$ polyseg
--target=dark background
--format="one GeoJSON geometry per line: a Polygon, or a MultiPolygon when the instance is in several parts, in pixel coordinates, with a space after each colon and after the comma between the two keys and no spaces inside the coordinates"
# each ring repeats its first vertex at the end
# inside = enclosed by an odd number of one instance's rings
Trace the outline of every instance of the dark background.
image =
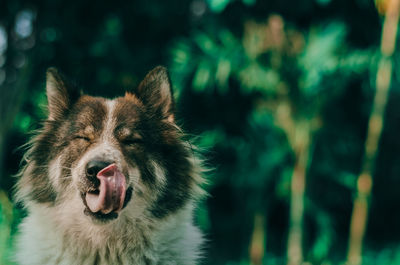
{"type": "MultiPolygon", "coordinates": [[[[124,89],[136,86],[148,71],[157,65],[164,65],[169,68],[178,101],[178,119],[188,133],[200,136],[194,142],[204,149],[209,165],[215,169],[207,177],[211,183],[206,187],[210,194],[197,210],[196,221],[208,238],[205,264],[249,264],[249,247],[254,227],[254,217],[257,213],[266,219],[262,232],[265,237],[264,264],[285,264],[289,221],[290,176],[296,157],[284,131],[276,123],[276,114],[283,95],[287,95],[295,111],[294,118],[307,121],[318,119],[319,127],[312,136],[306,183],[303,250],[304,259],[312,264],[340,264],[346,260],[350,218],[356,191],[356,181],[361,167],[368,121],[373,97],[383,17],[379,13],[374,2],[365,0],[245,0],[71,1],[49,0],[38,1],[4,0],[0,2],[0,185],[1,191],[0,245],[3,264],[8,264],[16,227],[23,213],[12,205],[12,188],[23,152],[17,148],[26,142],[32,132],[45,117],[45,72],[48,67],[55,66],[78,82],[89,94],[113,97],[123,94],[124,89]]],[[[374,182],[363,254],[365,264],[400,264],[399,246],[400,234],[400,139],[400,126],[399,53],[394,53],[393,79],[384,120],[384,126],[374,172],[374,182]]]]}

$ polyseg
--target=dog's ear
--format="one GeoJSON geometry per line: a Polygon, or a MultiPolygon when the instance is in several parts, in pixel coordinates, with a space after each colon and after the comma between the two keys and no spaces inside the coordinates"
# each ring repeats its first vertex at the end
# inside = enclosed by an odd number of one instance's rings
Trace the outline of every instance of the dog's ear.
{"type": "Polygon", "coordinates": [[[147,74],[134,93],[149,109],[153,111],[155,115],[160,115],[161,119],[166,119],[171,122],[175,121],[174,120],[174,101],[172,91],[171,81],[166,68],[161,66],[157,66],[147,74]]]}
{"type": "Polygon", "coordinates": [[[62,118],[71,106],[73,98],[72,99],[72,94],[76,94],[71,84],[57,69],[52,67],[47,70],[46,75],[46,90],[48,102],[49,120],[56,120],[62,118]]]}

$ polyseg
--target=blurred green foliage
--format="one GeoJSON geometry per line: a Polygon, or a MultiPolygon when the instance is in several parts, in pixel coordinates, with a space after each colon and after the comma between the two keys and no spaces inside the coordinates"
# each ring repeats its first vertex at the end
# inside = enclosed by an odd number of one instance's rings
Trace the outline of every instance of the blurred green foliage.
{"type": "MultiPolygon", "coordinates": [[[[266,217],[265,234],[266,240],[264,264],[284,264],[287,244],[290,179],[296,157],[286,132],[279,120],[283,104],[289,102],[295,122],[309,122],[313,127],[311,153],[307,175],[304,232],[304,258],[312,264],[341,264],[345,258],[351,208],[362,156],[369,112],[373,95],[381,22],[373,2],[365,0],[304,0],[300,1],[278,0],[264,1],[246,0],[138,1],[90,2],[53,0],[27,1],[14,0],[5,2],[5,8],[0,8],[0,27],[7,35],[7,47],[2,49],[2,40],[0,35],[0,85],[2,96],[1,154],[0,233],[0,264],[9,264],[12,253],[12,239],[21,215],[17,206],[13,208],[9,198],[22,153],[17,147],[23,144],[45,116],[44,72],[47,67],[56,66],[71,76],[77,78],[87,93],[105,96],[120,96],[126,88],[136,86],[145,73],[157,64],[164,64],[169,68],[178,100],[178,115],[186,131],[199,137],[195,142],[203,149],[213,171],[208,175],[210,196],[199,205],[196,220],[209,239],[205,264],[249,264],[249,249],[255,213],[261,213],[266,217]]],[[[396,53],[394,78],[376,170],[370,218],[365,245],[365,264],[399,264],[400,214],[398,210],[400,176],[400,110],[397,102],[400,98],[398,65],[400,56],[396,53]]]]}
{"type": "Polygon", "coordinates": [[[4,191],[0,191],[0,258],[1,264],[15,264],[11,262],[13,253],[13,240],[12,236],[16,234],[16,226],[19,222],[20,218],[20,212],[14,207],[12,203],[9,199],[4,191]]]}

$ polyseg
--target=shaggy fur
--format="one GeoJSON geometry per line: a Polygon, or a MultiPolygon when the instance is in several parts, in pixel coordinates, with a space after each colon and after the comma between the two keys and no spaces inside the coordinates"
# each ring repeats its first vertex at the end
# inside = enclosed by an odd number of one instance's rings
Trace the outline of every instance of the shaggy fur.
{"type": "Polygon", "coordinates": [[[200,176],[201,168],[190,146],[182,140],[183,134],[174,121],[174,104],[169,77],[165,68],[157,67],[148,74],[136,90],[126,92],[124,97],[112,99],[82,95],[55,69],[48,69],[46,85],[49,115],[42,128],[30,143],[30,147],[24,158],[25,163],[16,188],[16,197],[26,208],[28,215],[22,222],[18,239],[16,260],[21,264],[53,265],[58,264],[79,264],[190,265],[198,262],[202,237],[199,231],[192,223],[192,214],[194,203],[203,193],[200,187],[203,181],[200,176]],[[126,184],[124,191],[123,208],[107,212],[93,212],[87,202],[87,193],[99,194],[100,179],[87,170],[90,161],[100,161],[107,164],[114,163],[117,173],[125,178],[126,184]]]}

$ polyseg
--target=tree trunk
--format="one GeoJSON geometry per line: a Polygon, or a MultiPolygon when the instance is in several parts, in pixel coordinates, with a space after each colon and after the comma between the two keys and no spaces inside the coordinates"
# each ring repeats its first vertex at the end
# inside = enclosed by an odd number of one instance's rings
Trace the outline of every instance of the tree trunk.
{"type": "Polygon", "coordinates": [[[292,136],[292,142],[294,150],[296,156],[296,160],[291,179],[291,189],[290,212],[289,227],[288,244],[287,255],[288,265],[300,265],[303,261],[303,250],[302,246],[303,236],[304,197],[306,180],[306,174],[309,155],[310,139],[310,125],[308,121],[295,124],[295,130],[292,136]]]}
{"type": "Polygon", "coordinates": [[[369,206],[369,201],[371,193],[373,181],[372,175],[373,175],[376,157],[378,152],[379,142],[383,126],[385,108],[388,100],[388,92],[391,84],[392,66],[392,61],[391,57],[394,52],[398,25],[400,2],[399,0],[388,0],[388,4],[383,28],[381,44],[381,50],[382,56],[379,63],[376,80],[376,92],[368,125],[368,130],[365,145],[365,150],[361,172],[358,178],[357,185],[357,196],[354,202],[354,206],[350,226],[349,246],[348,250],[347,263],[351,265],[357,265],[362,264],[362,245],[365,234],[368,216],[369,206]]]}

